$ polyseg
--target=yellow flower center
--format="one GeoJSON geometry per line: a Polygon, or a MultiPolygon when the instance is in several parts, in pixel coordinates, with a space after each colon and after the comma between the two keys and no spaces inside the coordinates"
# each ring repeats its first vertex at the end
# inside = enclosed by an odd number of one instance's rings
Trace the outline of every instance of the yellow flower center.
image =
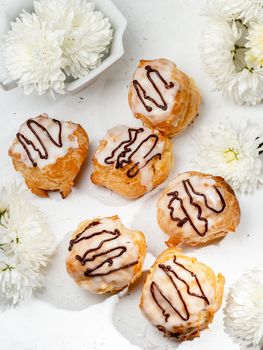
{"type": "Polygon", "coordinates": [[[248,40],[250,49],[247,51],[246,55],[246,59],[253,64],[256,64],[261,66],[263,63],[263,25],[261,24],[253,24],[249,30],[248,33],[248,40]]]}
{"type": "Polygon", "coordinates": [[[224,157],[227,163],[230,163],[236,160],[239,160],[239,154],[238,150],[237,150],[234,148],[228,148],[228,149],[224,151],[224,157]]]}

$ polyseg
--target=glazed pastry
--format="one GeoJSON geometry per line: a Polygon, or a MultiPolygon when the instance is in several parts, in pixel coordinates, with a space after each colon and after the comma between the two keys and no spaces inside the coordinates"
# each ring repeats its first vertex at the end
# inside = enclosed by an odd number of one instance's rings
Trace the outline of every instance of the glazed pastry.
{"type": "Polygon", "coordinates": [[[69,245],[69,254],[66,263],[66,267],[69,274],[77,284],[93,293],[100,294],[108,292],[114,293],[119,291],[133,283],[142,274],[142,267],[146,252],[146,245],[144,235],[138,231],[133,231],[125,228],[117,216],[106,218],[98,218],[81,223],[73,235],[69,245]]]}
{"type": "Polygon", "coordinates": [[[9,150],[9,154],[12,158],[15,169],[22,174],[29,189],[35,194],[42,197],[48,197],[48,191],[59,191],[64,199],[71,191],[74,180],[87,156],[89,140],[86,132],[80,125],[72,122],[61,121],[50,118],[44,114],[31,119],[22,124],[9,150]]]}
{"type": "Polygon", "coordinates": [[[238,201],[232,188],[225,182],[223,178],[192,171],[178,175],[168,186],[161,195],[157,205],[157,210],[158,222],[161,228],[170,238],[167,244],[170,246],[175,246],[180,243],[184,243],[193,246],[200,245],[224,236],[229,232],[234,232],[240,221],[240,210],[238,201]]]}
{"type": "Polygon", "coordinates": [[[198,336],[201,331],[207,328],[212,321],[215,313],[221,307],[224,287],[224,278],[220,273],[216,276],[212,270],[207,266],[199,262],[195,259],[184,255],[175,249],[170,248],[165,251],[159,256],[150,270],[147,276],[143,289],[140,305],[141,310],[150,323],[163,332],[165,336],[171,336],[181,340],[189,340],[198,336]]]}
{"type": "Polygon", "coordinates": [[[100,143],[100,145],[93,158],[94,171],[91,177],[93,183],[103,186],[124,196],[130,198],[138,198],[154,188],[167,179],[173,163],[172,144],[170,140],[161,135],[158,131],[146,128],[130,128],[126,126],[118,126],[109,130],[104,138],[100,143]]]}
{"type": "Polygon", "coordinates": [[[129,104],[132,112],[136,118],[141,119],[144,125],[157,129],[167,137],[171,137],[177,134],[187,127],[198,114],[201,98],[199,91],[193,80],[189,78],[186,74],[179,70],[174,63],[166,59],[158,59],[154,60],[141,60],[135,72],[130,86],[129,95],[129,104]]]}

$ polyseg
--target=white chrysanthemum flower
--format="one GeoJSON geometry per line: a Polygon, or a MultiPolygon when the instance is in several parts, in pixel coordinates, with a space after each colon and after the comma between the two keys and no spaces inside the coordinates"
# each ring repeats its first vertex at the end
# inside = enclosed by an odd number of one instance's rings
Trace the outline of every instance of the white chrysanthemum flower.
{"type": "Polygon", "coordinates": [[[234,22],[232,27],[227,23],[221,20],[217,20],[208,24],[208,25],[202,36],[201,49],[202,57],[206,70],[216,81],[219,84],[226,80],[235,73],[235,66],[233,60],[233,52],[235,44],[239,40],[241,36],[241,32],[237,26],[234,22]]]}
{"type": "Polygon", "coordinates": [[[0,228],[7,224],[8,208],[8,194],[6,188],[2,188],[0,192],[0,228]]]}
{"type": "Polygon", "coordinates": [[[246,57],[248,62],[251,62],[251,64],[260,65],[258,66],[263,66],[263,24],[252,22],[248,31],[247,41],[248,40],[247,46],[249,49],[246,53],[246,57]]]}
{"type": "Polygon", "coordinates": [[[48,91],[60,93],[64,93],[64,85],[65,75],[62,70],[63,62],[61,45],[64,38],[63,30],[52,30],[48,24],[40,20],[36,14],[30,14],[25,11],[18,17],[15,22],[11,23],[12,29],[4,36],[4,49],[5,67],[11,79],[17,80],[19,85],[24,89],[25,94],[30,94],[34,89],[41,95],[48,91]]]}
{"type": "Polygon", "coordinates": [[[226,0],[208,0],[205,8],[203,11],[204,14],[210,17],[221,18],[225,20],[236,19],[242,19],[245,23],[258,17],[263,7],[263,0],[230,0],[232,1],[226,0]]]}
{"type": "Polygon", "coordinates": [[[34,3],[35,10],[41,20],[51,24],[54,30],[63,30],[65,34],[64,40],[62,46],[64,62],[63,68],[67,75],[77,78],[84,76],[92,69],[96,67],[101,63],[101,59],[107,52],[113,36],[113,31],[108,18],[105,18],[101,12],[95,10],[95,5],[85,0],[41,0],[34,3]]]}
{"type": "Polygon", "coordinates": [[[232,2],[224,0],[217,0],[214,2],[210,1],[206,13],[209,19],[207,26],[203,33],[201,43],[201,52],[204,68],[215,81],[217,89],[221,91],[224,95],[231,97],[235,102],[241,104],[245,103],[254,105],[262,101],[263,97],[263,67],[255,58],[262,58],[262,51],[260,52],[259,38],[260,32],[254,33],[253,38],[249,36],[251,22],[248,20],[253,17],[253,21],[263,18],[263,1],[249,0],[251,2],[235,0],[232,2]],[[255,36],[257,34],[257,46],[255,36]]]}
{"type": "Polygon", "coordinates": [[[225,324],[227,331],[243,345],[256,349],[261,350],[263,346],[263,266],[261,265],[245,273],[232,287],[229,293],[225,310],[225,324]]]}
{"type": "Polygon", "coordinates": [[[259,153],[263,151],[263,128],[258,125],[247,123],[237,128],[232,127],[229,122],[221,123],[215,126],[208,126],[201,128],[194,138],[192,162],[196,169],[200,171],[223,177],[226,181],[230,183],[234,190],[239,190],[242,192],[253,192],[259,185],[263,183],[263,164],[259,153]]]}
{"type": "Polygon", "coordinates": [[[230,14],[236,18],[241,18],[245,21],[243,22],[246,23],[251,20],[257,18],[263,7],[263,1],[261,0],[234,0],[228,1],[230,0],[224,0],[224,5],[223,3],[224,11],[230,14]]]}
{"type": "Polygon", "coordinates": [[[251,68],[249,69],[244,69],[240,72],[238,74],[234,74],[224,81],[221,81],[218,85],[219,89],[225,94],[233,98],[236,103],[241,104],[246,103],[251,105],[255,105],[262,101],[263,97],[263,69],[251,68]]]}
{"type": "Polygon", "coordinates": [[[231,12],[228,12],[224,7],[222,1],[224,0],[207,0],[205,6],[202,10],[202,15],[206,16],[209,18],[214,18],[221,19],[225,21],[227,17],[228,18],[231,17],[231,12]]]}
{"type": "Polygon", "coordinates": [[[1,210],[6,212],[5,220],[0,221],[0,307],[4,308],[8,306],[15,305],[20,301],[30,296],[35,289],[42,286],[43,276],[41,271],[41,267],[46,266],[50,256],[54,251],[54,238],[48,230],[46,221],[38,209],[30,203],[26,192],[22,192],[20,188],[14,185],[10,187],[2,189],[0,193],[0,198],[1,210]]]}
{"type": "Polygon", "coordinates": [[[33,291],[42,287],[43,280],[43,276],[38,270],[34,270],[31,265],[27,265],[23,263],[15,264],[17,263],[10,264],[2,261],[0,264],[0,310],[4,310],[11,306],[16,306],[20,301],[25,300],[31,297],[33,291]]]}
{"type": "Polygon", "coordinates": [[[34,206],[27,202],[20,200],[21,201],[11,204],[9,211],[9,217],[7,229],[8,234],[13,242],[11,245],[13,252],[22,259],[34,264],[36,268],[47,265],[48,258],[52,253],[54,249],[54,237],[47,231],[46,222],[41,212],[34,206]],[[45,232],[44,240],[39,238],[43,233],[45,232]]]}

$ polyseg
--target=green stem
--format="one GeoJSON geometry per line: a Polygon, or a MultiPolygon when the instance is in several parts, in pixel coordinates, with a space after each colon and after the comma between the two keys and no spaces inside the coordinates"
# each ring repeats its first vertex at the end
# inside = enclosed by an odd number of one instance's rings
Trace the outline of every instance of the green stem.
{"type": "Polygon", "coordinates": [[[248,68],[250,67],[246,66],[242,69],[245,69],[249,71],[251,73],[255,72],[254,71],[254,68],[252,67],[248,68]]]}
{"type": "MultiPolygon", "coordinates": [[[[231,50],[231,53],[235,56],[237,52],[237,50],[242,49],[248,49],[244,46],[241,46],[237,44],[236,45],[235,43],[234,48],[235,49],[231,50]]],[[[235,57],[232,58],[235,59],[235,57]]]]}
{"type": "Polygon", "coordinates": [[[244,26],[245,29],[248,29],[248,26],[246,24],[245,25],[241,19],[235,19],[235,22],[237,22],[241,24],[243,26],[244,26]]]}
{"type": "Polygon", "coordinates": [[[7,229],[7,221],[5,217],[6,212],[7,214],[7,209],[4,209],[6,210],[0,211],[0,225],[7,229]],[[5,225],[2,221],[2,218],[5,222],[5,225]]]}
{"type": "Polygon", "coordinates": [[[6,266],[2,271],[2,272],[9,271],[7,270],[11,271],[15,268],[14,267],[10,265],[6,264],[6,266]]]}
{"type": "Polygon", "coordinates": [[[236,50],[241,49],[246,49],[246,47],[244,46],[242,46],[235,44],[235,48],[236,50]]]}

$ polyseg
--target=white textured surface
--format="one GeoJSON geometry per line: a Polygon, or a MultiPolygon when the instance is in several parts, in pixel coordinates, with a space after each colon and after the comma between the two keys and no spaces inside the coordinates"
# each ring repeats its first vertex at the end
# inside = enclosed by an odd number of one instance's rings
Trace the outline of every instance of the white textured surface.
{"type": "MultiPolygon", "coordinates": [[[[211,328],[203,333],[199,339],[178,345],[166,340],[145,321],[138,308],[140,285],[136,285],[127,296],[122,298],[113,311],[115,330],[110,321],[111,303],[99,305],[105,297],[93,296],[77,288],[66,274],[64,264],[69,231],[75,228],[82,220],[92,217],[118,214],[127,227],[144,231],[147,238],[149,251],[155,255],[163,250],[166,237],[159,228],[156,221],[156,201],[165,184],[142,198],[135,201],[125,200],[108,191],[97,187],[89,181],[91,170],[91,156],[98,144],[98,140],[105,135],[106,130],[118,124],[141,125],[131,115],[127,102],[128,84],[139,59],[164,57],[176,62],[179,67],[195,79],[202,92],[203,102],[200,114],[193,127],[174,139],[175,149],[175,167],[168,181],[178,172],[190,170],[189,160],[191,155],[191,136],[200,124],[229,117],[237,124],[243,118],[249,118],[259,122],[262,118],[262,105],[252,108],[236,106],[213,90],[213,84],[204,72],[201,66],[198,45],[201,30],[205,20],[199,15],[205,3],[203,0],[114,0],[128,20],[128,28],[124,39],[125,53],[123,59],[106,71],[104,75],[93,84],[77,95],[61,97],[54,101],[47,97],[25,96],[18,90],[7,92],[0,91],[1,109],[0,150],[0,178],[1,182],[20,177],[14,170],[6,153],[19,126],[26,119],[44,112],[59,119],[70,120],[82,124],[89,134],[91,143],[90,155],[70,196],[63,201],[58,194],[52,194],[50,199],[40,199],[32,195],[32,199],[48,216],[52,228],[61,243],[48,271],[46,291],[32,302],[16,310],[0,315],[0,350],[42,350],[123,349],[128,350],[136,348],[131,344],[136,344],[146,349],[211,350],[235,350],[240,349],[224,331],[222,309],[216,316],[211,328]]],[[[231,234],[217,244],[198,249],[187,248],[185,252],[197,256],[199,260],[209,265],[217,272],[222,272],[226,278],[226,293],[229,286],[244,270],[257,264],[262,261],[262,191],[258,191],[252,196],[239,196],[242,213],[241,224],[236,234],[231,234]]]]}

